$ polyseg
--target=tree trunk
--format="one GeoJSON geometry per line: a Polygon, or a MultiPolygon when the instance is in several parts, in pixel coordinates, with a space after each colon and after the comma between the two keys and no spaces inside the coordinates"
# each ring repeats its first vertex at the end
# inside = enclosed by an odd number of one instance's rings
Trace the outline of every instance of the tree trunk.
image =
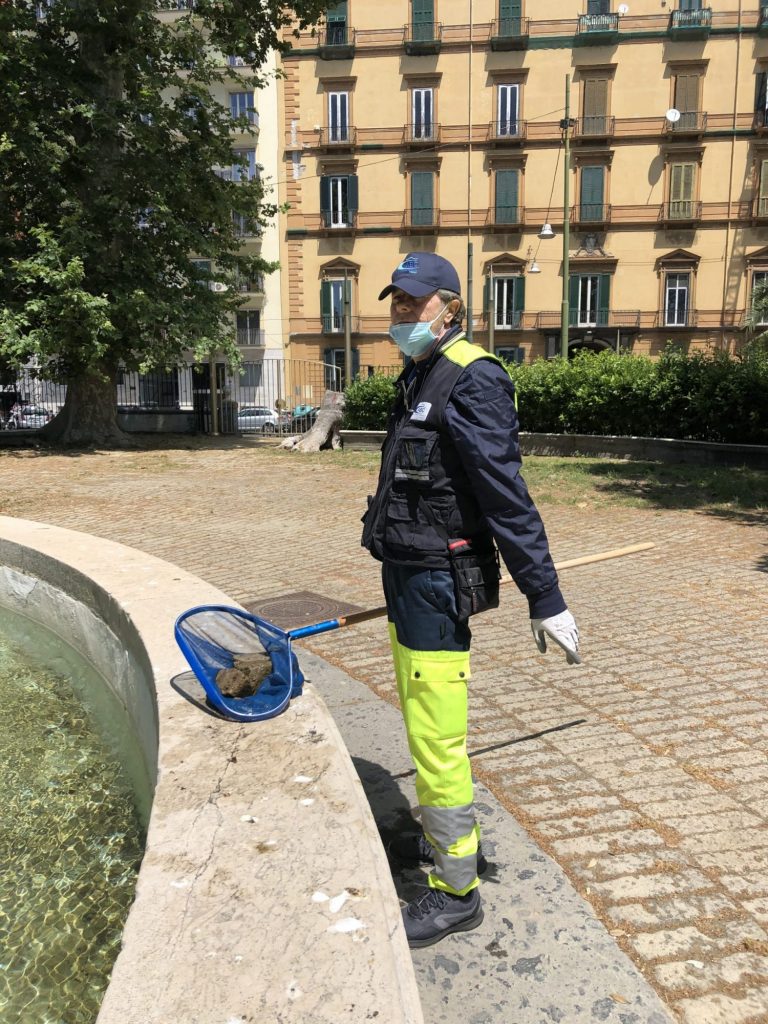
{"type": "Polygon", "coordinates": [[[315,422],[310,429],[298,439],[290,438],[283,443],[283,447],[289,448],[294,451],[307,452],[316,452],[322,449],[339,449],[341,445],[339,430],[344,407],[344,394],[326,391],[315,422]]]}
{"type": "Polygon", "coordinates": [[[136,443],[132,437],[120,429],[117,422],[116,379],[114,372],[96,370],[73,379],[68,384],[64,407],[40,432],[41,437],[52,444],[66,446],[133,447],[136,443]]]}

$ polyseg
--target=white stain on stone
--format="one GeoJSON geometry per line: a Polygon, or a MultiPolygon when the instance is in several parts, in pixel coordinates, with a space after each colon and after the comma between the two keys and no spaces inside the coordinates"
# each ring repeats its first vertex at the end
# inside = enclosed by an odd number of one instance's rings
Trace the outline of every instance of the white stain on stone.
{"type": "Polygon", "coordinates": [[[254,823],[258,822],[258,818],[251,815],[241,815],[240,821],[248,823],[254,823]]]}
{"type": "Polygon", "coordinates": [[[183,889],[189,887],[191,883],[188,879],[181,879],[170,882],[171,887],[179,889],[183,889]]]}
{"type": "Polygon", "coordinates": [[[300,806],[309,806],[313,805],[315,801],[314,798],[305,798],[300,801],[300,806]]]}
{"type": "Polygon", "coordinates": [[[294,1001],[300,998],[303,994],[296,980],[292,979],[289,983],[286,990],[286,994],[289,1000],[294,1001]]]}
{"type": "Polygon", "coordinates": [[[326,894],[321,891],[316,891],[312,896],[312,901],[316,903],[321,903],[326,902],[330,899],[326,894]]]}
{"type": "Polygon", "coordinates": [[[335,914],[342,908],[351,895],[344,889],[340,894],[332,898],[329,903],[329,908],[331,913],[335,914]]]}
{"type": "Polygon", "coordinates": [[[327,931],[331,933],[342,933],[346,934],[356,932],[365,928],[366,926],[363,922],[355,918],[346,918],[329,927],[327,931]]]}
{"type": "Polygon", "coordinates": [[[301,774],[294,777],[293,781],[296,783],[306,784],[315,781],[311,778],[301,774]]]}

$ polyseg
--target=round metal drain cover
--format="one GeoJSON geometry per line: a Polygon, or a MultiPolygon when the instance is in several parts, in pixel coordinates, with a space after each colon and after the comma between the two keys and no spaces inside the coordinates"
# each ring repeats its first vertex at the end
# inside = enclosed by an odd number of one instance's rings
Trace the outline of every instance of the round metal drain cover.
{"type": "Polygon", "coordinates": [[[361,610],[361,607],[324,595],[308,591],[301,591],[244,603],[246,610],[267,620],[282,629],[289,629],[346,615],[361,610]]]}

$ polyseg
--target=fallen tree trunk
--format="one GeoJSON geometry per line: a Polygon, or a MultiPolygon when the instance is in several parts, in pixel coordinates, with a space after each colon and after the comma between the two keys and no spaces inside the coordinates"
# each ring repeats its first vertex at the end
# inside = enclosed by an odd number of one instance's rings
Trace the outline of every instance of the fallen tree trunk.
{"type": "Polygon", "coordinates": [[[338,450],[341,446],[340,433],[340,427],[344,406],[344,394],[335,392],[326,391],[315,422],[307,432],[298,438],[293,437],[285,440],[282,446],[293,451],[308,452],[315,452],[326,449],[338,450]]]}

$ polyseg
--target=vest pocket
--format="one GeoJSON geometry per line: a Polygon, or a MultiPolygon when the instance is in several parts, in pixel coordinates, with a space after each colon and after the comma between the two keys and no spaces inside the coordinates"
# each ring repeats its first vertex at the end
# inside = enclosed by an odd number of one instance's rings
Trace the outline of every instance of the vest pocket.
{"type": "Polygon", "coordinates": [[[401,440],[398,450],[394,478],[395,482],[407,482],[427,485],[430,480],[430,459],[436,440],[436,436],[420,438],[406,438],[401,440]]]}
{"type": "MultiPolygon", "coordinates": [[[[425,514],[420,502],[415,495],[392,493],[387,504],[385,532],[385,546],[393,554],[430,554],[439,553],[447,559],[447,530],[442,537],[425,514]]],[[[448,510],[441,510],[435,507],[436,503],[431,503],[430,511],[442,522],[448,510]]]]}

